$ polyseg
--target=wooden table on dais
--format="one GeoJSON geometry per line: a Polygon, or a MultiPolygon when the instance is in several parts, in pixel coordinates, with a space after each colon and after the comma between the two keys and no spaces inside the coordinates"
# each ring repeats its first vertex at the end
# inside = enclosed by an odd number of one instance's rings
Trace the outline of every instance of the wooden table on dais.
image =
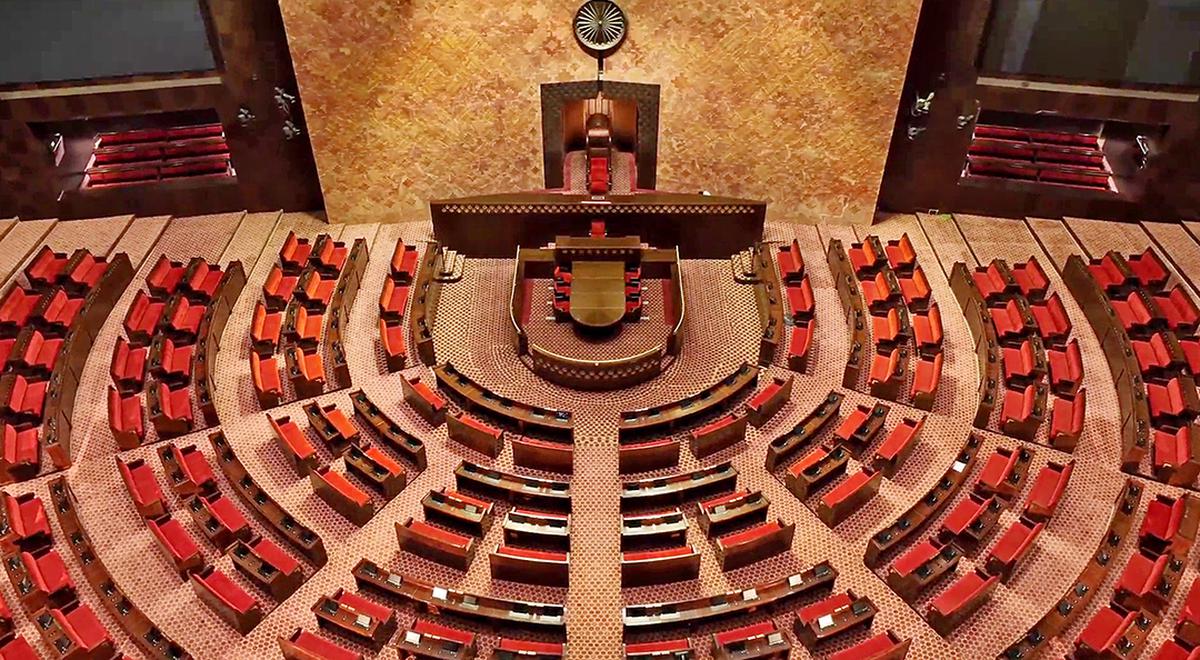
{"type": "Polygon", "coordinates": [[[625,315],[625,288],[624,281],[625,263],[620,261],[575,261],[572,265],[572,276],[570,300],[570,313],[573,320],[579,325],[590,328],[607,328],[619,323],[625,315]]]}

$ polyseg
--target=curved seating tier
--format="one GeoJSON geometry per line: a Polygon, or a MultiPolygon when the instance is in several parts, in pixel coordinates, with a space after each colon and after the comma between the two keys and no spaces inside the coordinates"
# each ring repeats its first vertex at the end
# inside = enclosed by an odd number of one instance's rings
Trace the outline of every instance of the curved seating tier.
{"type": "Polygon", "coordinates": [[[843,375],[842,386],[853,389],[857,384],[866,359],[868,323],[867,313],[855,275],[856,269],[852,264],[841,241],[836,239],[831,239],[827,247],[826,256],[850,332],[850,351],[843,375]]]}
{"type": "Polygon", "coordinates": [[[482,595],[470,594],[455,590],[443,588],[408,575],[385,571],[371,561],[363,559],[354,567],[353,574],[358,588],[413,603],[422,608],[435,608],[439,612],[452,614],[475,620],[481,619],[502,626],[507,625],[533,628],[566,635],[566,605],[507,600],[482,595]]]}
{"type": "Polygon", "coordinates": [[[455,478],[459,489],[475,490],[486,495],[506,500],[514,504],[524,504],[556,511],[570,512],[570,483],[547,480],[507,473],[463,461],[455,470],[455,478]]]}
{"type": "Polygon", "coordinates": [[[437,278],[442,251],[439,242],[430,242],[426,246],[410,290],[410,308],[408,320],[409,336],[415,347],[417,355],[423,364],[433,367],[437,362],[432,333],[437,305],[440,294],[441,285],[437,278]]]}
{"type": "Polygon", "coordinates": [[[126,596],[96,553],[93,545],[77,513],[77,500],[65,478],[59,477],[50,482],[50,494],[60,527],[70,540],[68,544],[89,583],[111,616],[118,622],[128,635],[148,656],[162,660],[178,660],[192,657],[187,651],[167,636],[126,596]]]}
{"type": "Polygon", "coordinates": [[[620,412],[618,426],[621,437],[663,429],[674,429],[694,419],[728,406],[729,402],[741,394],[753,388],[757,382],[759,369],[744,362],[739,368],[719,382],[698,393],[669,404],[636,410],[620,412]]]}
{"type": "Polygon", "coordinates": [[[545,409],[525,404],[500,396],[485,388],[457,370],[449,362],[432,368],[439,387],[453,394],[455,399],[468,411],[483,411],[512,425],[523,431],[530,429],[534,431],[573,438],[574,426],[571,412],[545,409]]]}
{"type": "Polygon", "coordinates": [[[715,619],[734,616],[750,611],[765,611],[780,606],[791,598],[811,593],[832,585],[839,573],[827,562],[822,562],[809,569],[748,589],[674,602],[630,605],[623,608],[623,622],[626,633],[692,626],[715,619]]]}

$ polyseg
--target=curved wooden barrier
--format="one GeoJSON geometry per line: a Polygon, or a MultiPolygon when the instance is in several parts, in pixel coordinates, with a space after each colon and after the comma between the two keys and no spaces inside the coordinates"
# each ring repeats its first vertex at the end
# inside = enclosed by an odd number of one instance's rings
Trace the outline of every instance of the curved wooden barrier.
{"type": "Polygon", "coordinates": [[[1046,643],[1066,630],[1077,617],[1087,609],[1087,605],[1106,579],[1125,539],[1132,530],[1133,519],[1139,504],[1142,488],[1131,479],[1127,479],[1119,494],[1108,526],[1095,552],[1078,577],[1054,606],[1017,641],[999,655],[1003,658],[1031,658],[1041,653],[1046,643]]]}
{"type": "Polygon", "coordinates": [[[621,437],[662,428],[672,429],[698,417],[718,411],[739,395],[754,387],[757,382],[759,369],[744,362],[737,370],[717,383],[698,393],[672,403],[638,410],[621,412],[618,424],[619,433],[621,437]]]}
{"type": "Polygon", "coordinates": [[[220,469],[243,501],[264,521],[280,534],[304,556],[318,568],[327,562],[327,554],[322,539],[311,529],[301,524],[261,487],[255,482],[239,459],[225,437],[222,430],[209,435],[220,469]]]}
{"type": "Polygon", "coordinates": [[[842,386],[851,389],[855,388],[866,358],[867,334],[867,316],[857,280],[844,247],[840,240],[830,239],[827,249],[826,256],[850,331],[850,350],[843,376],[842,386]]]}

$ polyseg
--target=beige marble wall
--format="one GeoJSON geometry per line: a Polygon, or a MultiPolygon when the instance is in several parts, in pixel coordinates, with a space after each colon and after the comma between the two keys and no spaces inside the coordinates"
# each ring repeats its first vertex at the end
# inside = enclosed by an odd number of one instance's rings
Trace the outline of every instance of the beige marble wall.
{"type": "MultiPolygon", "coordinates": [[[[772,201],[769,216],[775,219],[868,222],[873,212],[921,0],[623,0],[632,27],[624,47],[607,62],[608,79],[662,84],[658,188],[753,197],[772,201]]],[[[280,0],[330,219],[339,223],[426,217],[428,199],[542,187],[539,83],[593,78],[596,64],[575,45],[569,22],[580,0],[280,0]]]]}

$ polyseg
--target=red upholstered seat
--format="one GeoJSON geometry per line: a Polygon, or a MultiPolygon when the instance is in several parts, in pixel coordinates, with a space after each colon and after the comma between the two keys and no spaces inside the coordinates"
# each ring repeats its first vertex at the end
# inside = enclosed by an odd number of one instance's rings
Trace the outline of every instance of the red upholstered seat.
{"type": "Polygon", "coordinates": [[[1156,423],[1161,421],[1182,418],[1192,419],[1197,413],[1194,402],[1196,394],[1194,390],[1187,392],[1183,382],[1180,378],[1171,378],[1166,384],[1150,383],[1145,384],[1151,417],[1156,423]]]}
{"type": "Polygon", "coordinates": [[[903,377],[899,370],[900,362],[900,348],[895,348],[890,351],[874,354],[869,379],[869,383],[872,387],[883,386],[896,382],[903,377]]]}
{"type": "Polygon", "coordinates": [[[982,574],[978,570],[964,574],[938,595],[930,604],[930,611],[935,612],[944,617],[949,617],[972,602],[998,582],[999,576],[989,576],[982,574]]]}
{"type": "Polygon", "coordinates": [[[1156,476],[1170,483],[1189,485],[1194,481],[1200,472],[1200,436],[1191,425],[1185,425],[1173,430],[1157,428],[1153,432],[1152,463],[1156,476]]]}
{"type": "Polygon", "coordinates": [[[781,277],[786,283],[803,278],[805,274],[805,266],[804,259],[799,246],[798,240],[794,239],[790,245],[780,245],[777,255],[777,260],[781,277]]]}
{"type": "Polygon", "coordinates": [[[905,419],[896,425],[877,448],[875,454],[877,459],[890,462],[896,461],[909,453],[915,444],[925,422],[925,416],[919,420],[905,419]]]}
{"type": "Polygon", "coordinates": [[[299,373],[293,374],[294,378],[300,382],[305,383],[314,388],[324,386],[325,380],[324,364],[321,354],[317,350],[309,351],[302,350],[298,345],[289,349],[292,354],[299,373]]]}
{"type": "Polygon", "coordinates": [[[109,265],[106,260],[94,256],[86,250],[81,250],[76,252],[68,263],[67,268],[61,279],[64,286],[73,293],[80,295],[86,295],[89,290],[97,285],[107,270],[109,265]]]}
{"type": "Polygon", "coordinates": [[[1116,584],[1113,601],[1129,609],[1136,609],[1144,607],[1157,612],[1162,599],[1155,599],[1152,595],[1162,580],[1168,564],[1172,558],[1170,554],[1152,554],[1143,549],[1133,554],[1127,562],[1116,584]]]}
{"type": "Polygon", "coordinates": [[[891,344],[896,342],[901,336],[902,330],[898,307],[892,307],[887,310],[886,314],[878,315],[871,315],[872,327],[872,335],[876,344],[891,344]]]}
{"type": "Polygon", "coordinates": [[[0,338],[0,368],[5,368],[16,344],[16,337],[0,338]]]}
{"type": "MultiPolygon", "coordinates": [[[[113,642],[107,630],[90,606],[75,601],[60,609],[56,608],[48,611],[59,627],[75,646],[86,651],[93,651],[103,648],[110,649],[105,653],[111,653],[113,642]]],[[[103,655],[97,655],[93,657],[107,657],[103,655]]]]}
{"type": "Polygon", "coordinates": [[[1039,301],[1044,297],[1050,285],[1049,280],[1037,259],[1031,256],[1027,262],[1013,265],[1010,272],[1024,296],[1031,301],[1039,301]]]}
{"type": "Polygon", "coordinates": [[[68,256],[64,253],[57,253],[48,246],[44,245],[25,268],[24,272],[31,286],[40,289],[57,284],[68,262],[68,256]]]}
{"type": "Polygon", "coordinates": [[[1189,370],[1193,375],[1200,375],[1200,338],[1190,338],[1188,339],[1180,339],[1179,343],[1189,370]]]}
{"type": "Polygon", "coordinates": [[[873,487],[871,484],[876,472],[866,467],[844,478],[822,496],[820,502],[826,507],[833,508],[863,492],[868,488],[874,488],[868,495],[864,493],[860,506],[865,506],[867,500],[877,492],[877,482],[873,487]]]}
{"type": "Polygon", "coordinates": [[[362,654],[345,648],[314,634],[299,629],[288,641],[302,652],[308,654],[300,657],[311,658],[318,660],[363,660],[362,654]]]}
{"type": "Polygon", "coordinates": [[[1029,551],[1044,528],[1044,523],[1035,523],[1018,518],[1000,537],[990,551],[986,561],[989,568],[995,567],[1006,581],[1014,568],[1029,551]]]}
{"type": "MultiPolygon", "coordinates": [[[[310,475],[315,475],[318,479],[334,489],[340,495],[359,507],[366,506],[370,500],[370,496],[357,486],[348,480],[342,473],[331,470],[327,466],[310,473],[310,475]]],[[[438,528],[431,528],[443,533],[452,534],[438,528]]],[[[420,524],[425,525],[420,521],[413,521],[420,524]]],[[[432,536],[436,537],[436,532],[432,536]]]]}
{"type": "Polygon", "coordinates": [[[309,269],[300,276],[295,294],[308,306],[320,309],[327,307],[331,299],[337,283],[337,277],[324,277],[318,271],[309,269]]]}
{"type": "Polygon", "coordinates": [[[46,294],[35,309],[34,323],[47,333],[62,337],[74,323],[85,302],[83,297],[70,297],[64,289],[58,288],[46,294]]]}
{"type": "Polygon", "coordinates": [[[891,283],[885,272],[881,271],[872,279],[865,280],[861,283],[864,302],[872,312],[879,312],[897,298],[897,293],[892,288],[891,283]]]}
{"type": "Polygon", "coordinates": [[[534,657],[561,656],[564,651],[564,644],[557,642],[542,642],[501,638],[497,650],[515,653],[521,656],[529,655],[534,657]]]}
{"type": "Polygon", "coordinates": [[[412,630],[420,634],[451,641],[467,646],[471,645],[475,639],[475,634],[471,632],[449,627],[422,619],[418,619],[413,623],[412,630]]]}
{"type": "Polygon", "coordinates": [[[1024,335],[1025,331],[1024,319],[1019,306],[1014,300],[1010,300],[1001,307],[989,307],[992,320],[998,339],[1003,342],[1008,342],[1019,338],[1024,335]]]}
{"type": "Polygon", "coordinates": [[[343,242],[333,240],[328,235],[322,234],[317,240],[311,257],[317,266],[326,272],[337,273],[341,271],[345,264],[349,254],[349,250],[343,242]]]}
{"type": "Polygon", "coordinates": [[[1073,460],[1065,465],[1050,462],[1039,471],[1028,494],[1023,514],[1033,520],[1044,521],[1052,517],[1063,494],[1068,486],[1074,464],[1073,460]]]}
{"type": "Polygon", "coordinates": [[[1116,298],[1110,299],[1110,304],[1126,332],[1132,336],[1139,336],[1148,331],[1155,320],[1154,312],[1150,308],[1144,295],[1139,291],[1132,291],[1124,299],[1116,298]]]}
{"type": "Polygon", "coordinates": [[[812,344],[815,320],[792,326],[788,347],[789,366],[796,364],[792,368],[798,370],[804,368],[800,366],[805,362],[812,344]]]}
{"type": "Polygon", "coordinates": [[[798,284],[788,284],[786,288],[788,304],[794,320],[811,318],[815,304],[812,287],[809,278],[803,277],[798,284]]]}
{"type": "Polygon", "coordinates": [[[1016,469],[1025,453],[1024,449],[1015,450],[1001,446],[996,449],[987,459],[977,478],[975,486],[980,492],[1007,495],[1012,493],[1014,489],[1016,469]]]}
{"type": "Polygon", "coordinates": [[[9,473],[35,470],[40,463],[40,426],[34,425],[16,427],[10,423],[4,423],[0,434],[0,468],[9,473]]]}
{"type": "Polygon", "coordinates": [[[41,499],[32,493],[26,493],[15,497],[5,491],[3,495],[4,508],[8,519],[9,531],[5,538],[17,546],[30,547],[48,542],[52,536],[46,511],[41,499]]]}
{"type": "Polygon", "coordinates": [[[41,298],[41,294],[33,291],[28,291],[19,286],[12,286],[0,304],[0,334],[11,337],[16,335],[19,330],[26,325],[31,314],[41,298]]]}
{"type": "Polygon", "coordinates": [[[912,276],[898,278],[903,298],[909,307],[919,309],[927,305],[931,295],[931,288],[923,270],[920,266],[915,266],[912,272],[912,276]]]}
{"type": "Polygon", "coordinates": [[[250,358],[252,382],[261,406],[265,408],[277,406],[282,393],[282,385],[278,365],[275,357],[261,357],[257,352],[251,352],[250,358]]]}
{"type": "Polygon", "coordinates": [[[779,520],[760,524],[745,530],[717,538],[718,547],[723,548],[728,548],[747,543],[772,534],[778,531],[782,528],[779,520]]]}
{"type": "Polygon", "coordinates": [[[174,294],[183,277],[185,269],[181,263],[171,261],[164,255],[160,255],[146,280],[147,286],[153,296],[164,299],[174,294]]]}
{"type": "Polygon", "coordinates": [[[33,648],[25,638],[18,636],[10,636],[0,638],[0,657],[4,660],[41,660],[41,656],[33,648]]]}
{"type": "Polygon", "coordinates": [[[837,652],[829,656],[828,660],[880,660],[891,657],[904,657],[909,641],[900,639],[891,630],[873,636],[846,649],[837,652]],[[900,651],[902,646],[905,651],[900,651]]]}
{"type": "Polygon", "coordinates": [[[497,547],[496,553],[516,557],[520,557],[539,560],[564,562],[568,560],[567,552],[541,550],[505,545],[503,544],[497,547]]]}
{"type": "Polygon", "coordinates": [[[320,339],[322,330],[324,326],[324,315],[320,312],[310,312],[305,306],[296,306],[291,313],[291,324],[287,329],[287,333],[290,338],[303,346],[311,347],[316,345],[320,339]]]}
{"type": "Polygon", "coordinates": [[[1041,377],[1039,370],[1040,366],[1036,358],[1032,340],[1026,339],[1015,347],[1003,347],[1003,365],[1005,382],[1022,382],[1041,377]]]}
{"type": "Polygon", "coordinates": [[[403,317],[408,304],[409,290],[408,285],[398,284],[389,278],[384,281],[379,301],[380,316],[389,319],[398,319],[403,317]]]}
{"type": "Polygon", "coordinates": [[[1077,339],[1071,339],[1063,349],[1051,349],[1047,351],[1047,360],[1049,368],[1049,382],[1052,390],[1061,394],[1074,395],[1082,381],[1083,371],[1082,357],[1077,339]]]}
{"type": "Polygon", "coordinates": [[[917,348],[920,352],[933,352],[939,349],[943,340],[943,331],[940,310],[936,303],[931,303],[924,314],[911,314],[910,319],[917,348]]]}
{"type": "Polygon", "coordinates": [[[597,195],[608,193],[610,184],[609,179],[609,163],[607,158],[599,157],[589,159],[588,190],[590,194],[597,195]]]}
{"type": "Polygon", "coordinates": [[[220,284],[224,274],[219,266],[215,266],[200,258],[194,258],[189,264],[182,283],[190,299],[199,303],[205,303],[211,300],[220,284]]]}
{"type": "Polygon", "coordinates": [[[294,232],[290,231],[279,253],[280,263],[290,272],[297,272],[304,267],[312,252],[312,245],[307,239],[299,238],[294,232]]]}
{"type": "Polygon", "coordinates": [[[902,578],[913,574],[919,569],[942,552],[944,546],[931,537],[912,547],[895,559],[891,565],[891,571],[902,578]]]}
{"type": "Polygon", "coordinates": [[[277,419],[267,414],[268,420],[285,453],[294,465],[303,465],[315,462],[316,454],[316,449],[304,432],[295,421],[286,416],[277,419]]]}
{"type": "Polygon", "coordinates": [[[157,367],[156,374],[166,378],[183,381],[190,379],[194,346],[189,345],[183,346],[177,346],[175,342],[165,337],[160,340],[156,338],[156,341],[161,341],[161,360],[157,367]]]}
{"type": "Polygon", "coordinates": [[[41,419],[48,385],[48,381],[42,380],[38,381],[30,380],[19,374],[10,373],[0,377],[0,391],[8,394],[7,398],[0,403],[4,410],[11,415],[30,421],[36,421],[41,419]]]}
{"type": "Polygon", "coordinates": [[[1167,326],[1182,335],[1190,335],[1196,332],[1198,324],[1200,324],[1200,309],[1189,295],[1185,291],[1182,285],[1177,284],[1168,293],[1154,296],[1154,300],[1166,319],[1167,326]]]}
{"type": "Polygon", "coordinates": [[[389,366],[389,371],[394,371],[403,367],[407,356],[403,324],[398,321],[390,321],[381,317],[379,325],[381,344],[385,354],[385,358],[389,366]]]}
{"type": "Polygon", "coordinates": [[[132,346],[144,346],[150,343],[151,338],[158,326],[166,305],[164,303],[152,300],[144,291],[139,290],[124,319],[124,328],[132,346]]]}
{"type": "Polygon", "coordinates": [[[114,350],[110,370],[110,375],[113,381],[122,391],[133,392],[141,389],[144,381],[147,353],[147,349],[143,347],[135,348],[123,337],[118,337],[114,350]]]}
{"type": "Polygon", "coordinates": [[[45,548],[30,552],[20,552],[20,559],[31,582],[34,589],[44,595],[49,595],[65,590],[73,590],[75,585],[62,558],[55,548],[45,548]]]}
{"type": "Polygon", "coordinates": [[[161,410],[156,411],[152,410],[152,414],[159,413],[167,420],[184,423],[190,428],[194,420],[190,396],[190,388],[183,386],[173,389],[164,382],[157,383],[158,402],[161,410]]]}
{"type": "Polygon", "coordinates": [[[975,285],[979,292],[989,304],[1003,300],[1006,295],[1012,292],[1013,286],[1007,274],[998,262],[994,261],[987,266],[976,268],[972,274],[975,285]]]}
{"type": "Polygon", "coordinates": [[[108,404],[109,426],[119,447],[125,449],[139,446],[145,437],[144,412],[142,402],[136,393],[124,395],[110,385],[108,391],[108,404]]]}
{"type": "Polygon", "coordinates": [[[254,598],[235,582],[219,570],[211,566],[200,573],[191,573],[191,579],[194,587],[207,593],[232,611],[239,614],[248,614],[258,609],[258,603],[254,598]]]}
{"type": "Polygon", "coordinates": [[[138,511],[143,517],[150,518],[163,515],[165,509],[162,491],[152,468],[142,459],[137,459],[128,463],[116,458],[118,470],[134,504],[138,511]]]}
{"type": "Polygon", "coordinates": [[[185,483],[189,492],[199,492],[207,490],[215,485],[215,478],[211,468],[204,456],[193,444],[181,449],[175,445],[169,445],[169,451],[174,463],[177,467],[177,472],[169,476],[177,482],[185,483]]]}
{"type": "Polygon", "coordinates": [[[635,551],[626,551],[622,553],[622,560],[627,562],[638,561],[645,561],[665,558],[691,555],[695,551],[689,544],[677,547],[659,550],[635,551]]]}
{"type": "Polygon", "coordinates": [[[270,312],[262,301],[256,302],[251,328],[251,339],[255,352],[270,354],[276,352],[283,322],[283,312],[270,312]]]}
{"type": "Polygon", "coordinates": [[[1038,333],[1048,345],[1061,345],[1071,333],[1072,325],[1061,299],[1057,293],[1053,293],[1044,303],[1035,303],[1030,307],[1038,326],[1038,333]]]}
{"type": "Polygon", "coordinates": [[[410,283],[415,276],[419,256],[416,245],[405,245],[401,240],[395,247],[390,264],[390,277],[404,283],[410,283]]]}
{"type": "Polygon", "coordinates": [[[1157,550],[1162,550],[1170,546],[1178,532],[1185,512],[1187,508],[1187,497],[1172,498],[1160,495],[1148,504],[1139,533],[1139,545],[1157,550]]]}
{"type": "Polygon", "coordinates": [[[1075,647],[1090,654],[1099,654],[1109,649],[1115,650],[1127,630],[1133,625],[1139,616],[1137,612],[1126,613],[1111,605],[1098,610],[1075,640],[1075,647]]]}
{"type": "Polygon", "coordinates": [[[1088,268],[1092,275],[1099,285],[1111,294],[1122,290],[1133,282],[1132,272],[1130,273],[1123,257],[1114,252],[1109,252],[1099,259],[1093,259],[1089,264],[1088,268]]]}
{"type": "Polygon", "coordinates": [[[887,256],[890,267],[897,272],[906,272],[916,264],[917,256],[912,244],[907,234],[905,232],[898,241],[889,241],[885,247],[885,252],[887,256]]]}
{"type": "Polygon", "coordinates": [[[917,361],[912,388],[910,395],[915,405],[924,409],[930,408],[938,390],[943,364],[943,353],[939,352],[932,357],[922,357],[917,361]]]}
{"type": "Polygon", "coordinates": [[[865,241],[862,243],[856,243],[852,245],[848,252],[849,259],[854,270],[860,277],[867,273],[872,272],[881,265],[881,257],[874,249],[871,241],[865,241]]]}
{"type": "Polygon", "coordinates": [[[207,308],[202,304],[194,304],[182,295],[176,294],[166,306],[164,313],[163,326],[165,330],[177,337],[189,342],[194,341],[207,308]]]}
{"type": "Polygon", "coordinates": [[[1189,643],[1196,641],[1200,636],[1200,577],[1193,581],[1186,595],[1182,609],[1178,616],[1176,628],[1177,635],[1189,643]]]}
{"type": "Polygon", "coordinates": [[[1054,396],[1049,433],[1049,439],[1052,446],[1057,447],[1074,447],[1081,435],[1086,417],[1086,389],[1080,389],[1075,396],[1054,396]]]}
{"type": "Polygon", "coordinates": [[[39,330],[28,326],[20,332],[13,347],[13,351],[9,356],[9,366],[30,375],[48,377],[54,369],[60,351],[65,339],[48,337],[39,330]]]}
{"type": "Polygon", "coordinates": [[[262,287],[264,300],[268,309],[272,311],[279,311],[285,308],[287,304],[291,299],[298,283],[299,277],[295,275],[286,274],[281,266],[276,264],[269,273],[262,287]]]}
{"type": "Polygon", "coordinates": [[[960,501],[950,512],[942,522],[940,537],[947,539],[957,536],[974,527],[983,514],[989,509],[998,507],[995,497],[982,497],[973,493],[968,497],[960,501]]]}
{"type": "Polygon", "coordinates": [[[773,621],[769,620],[729,630],[713,634],[716,645],[725,646],[735,642],[741,642],[768,635],[776,631],[777,629],[773,621]]]}
{"type": "Polygon", "coordinates": [[[1126,258],[1128,267],[1141,286],[1153,292],[1160,290],[1164,287],[1169,277],[1169,272],[1162,261],[1151,247],[1147,247],[1143,253],[1126,258]]]}
{"type": "Polygon", "coordinates": [[[1002,427],[1006,427],[1011,424],[1016,425],[1028,424],[1035,419],[1036,407],[1036,386],[1032,384],[1016,389],[1005,389],[1004,400],[1000,419],[1002,427]]]}
{"type": "Polygon", "coordinates": [[[1153,660],[1200,660],[1200,650],[1190,650],[1175,639],[1168,639],[1163,643],[1158,652],[1154,655],[1153,660]]]}
{"type": "Polygon", "coordinates": [[[224,533],[231,537],[242,538],[249,535],[250,531],[249,524],[242,513],[230,499],[225,497],[219,492],[200,495],[198,499],[201,505],[210,515],[212,520],[219,524],[224,533]]]}

